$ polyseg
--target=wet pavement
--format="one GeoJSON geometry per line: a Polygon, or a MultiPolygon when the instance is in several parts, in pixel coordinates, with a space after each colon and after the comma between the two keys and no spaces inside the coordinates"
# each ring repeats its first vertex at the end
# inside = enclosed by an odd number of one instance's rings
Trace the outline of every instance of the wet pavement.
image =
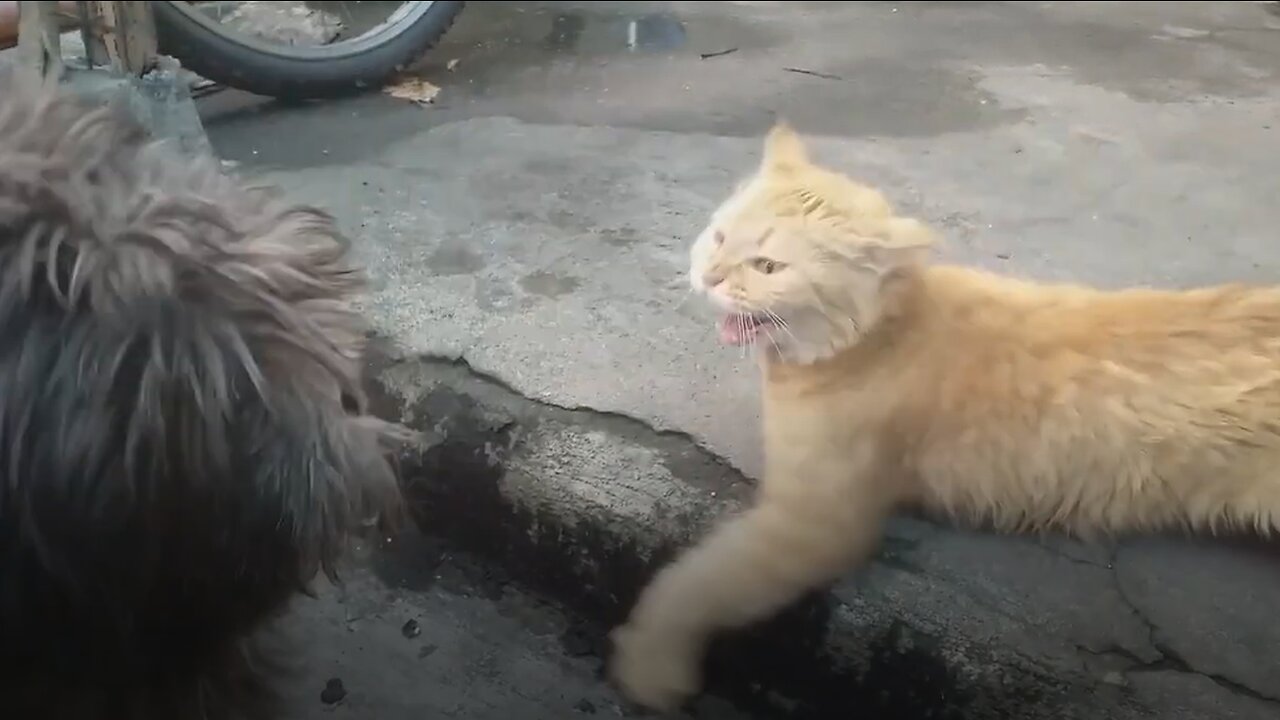
{"type": "MultiPolygon", "coordinates": [[[[380,94],[295,108],[227,92],[199,101],[218,154],[332,210],[350,231],[376,282],[367,307],[413,384],[428,376],[476,397],[489,393],[517,409],[531,444],[503,476],[477,479],[545,514],[522,518],[512,539],[593,526],[630,540],[679,533],[683,517],[722,506],[729,487],[759,473],[753,364],[716,346],[710,319],[690,298],[684,277],[688,244],[708,213],[757,158],[760,134],[781,115],[812,136],[817,156],[881,186],[894,200],[944,231],[946,258],[1043,278],[1182,286],[1228,280],[1274,280],[1280,273],[1276,168],[1280,166],[1280,14],[1275,3],[772,3],[474,3],[415,72],[444,88],[434,104],[421,108],[380,94]]],[[[895,525],[878,562],[841,585],[812,635],[852,664],[828,684],[887,717],[1087,717],[1251,720],[1274,717],[1280,700],[1280,637],[1273,622],[1277,576],[1269,558],[1222,546],[1154,541],[1107,547],[993,538],[906,519],[895,525]],[[952,697],[978,698],[968,710],[933,711],[952,697]]],[[[298,610],[310,672],[297,685],[298,717],[567,717],[624,712],[598,677],[598,652],[565,651],[560,625],[581,622],[508,584],[502,594],[404,586],[365,574],[343,606],[332,596],[298,610]],[[318,699],[330,677],[342,677],[349,698],[330,708],[318,699]],[[374,607],[368,621],[349,623],[346,606],[374,607]],[[422,640],[400,634],[409,618],[419,623],[422,640]]],[[[491,513],[487,525],[462,534],[478,545],[516,520],[491,513]]],[[[598,566],[599,533],[563,557],[598,566]]],[[[461,504],[437,513],[442,528],[452,514],[481,523],[461,504]]],[[[711,697],[708,713],[733,713],[711,697]]]]}
{"type": "MultiPolygon", "coordinates": [[[[599,628],[589,626],[557,604],[524,591],[494,569],[429,538],[411,534],[371,547],[356,548],[355,561],[342,576],[342,586],[322,585],[318,599],[302,602],[283,627],[301,663],[286,685],[290,720],[330,717],[339,720],[403,720],[433,718],[560,720],[634,715],[635,711],[620,700],[602,680],[603,658],[599,628]]],[[[700,720],[745,720],[750,716],[713,697],[703,697],[690,711],[700,720]]]]}

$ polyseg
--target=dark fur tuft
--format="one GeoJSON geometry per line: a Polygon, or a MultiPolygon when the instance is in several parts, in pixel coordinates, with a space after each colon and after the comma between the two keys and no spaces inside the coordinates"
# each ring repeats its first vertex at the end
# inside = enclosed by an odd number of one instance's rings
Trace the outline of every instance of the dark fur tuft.
{"type": "Polygon", "coordinates": [[[265,189],[246,187],[221,173],[213,158],[192,161],[148,140],[142,129],[121,111],[98,108],[10,77],[0,77],[0,521],[0,703],[12,717],[88,720],[246,720],[272,717],[261,657],[249,640],[320,572],[331,573],[351,531],[400,518],[403,506],[386,450],[403,436],[398,428],[367,416],[360,378],[366,330],[351,301],[362,285],[332,218],[318,209],[286,203],[265,189]]]}

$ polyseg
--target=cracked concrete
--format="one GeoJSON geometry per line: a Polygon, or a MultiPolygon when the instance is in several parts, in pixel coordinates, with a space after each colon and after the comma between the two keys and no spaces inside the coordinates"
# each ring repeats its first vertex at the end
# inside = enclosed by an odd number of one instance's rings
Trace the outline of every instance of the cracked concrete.
{"type": "MultiPolygon", "coordinates": [[[[292,110],[224,96],[201,102],[218,153],[334,211],[345,222],[376,281],[366,307],[393,348],[384,381],[422,424],[446,423],[418,467],[461,469],[418,482],[419,499],[444,502],[424,515],[459,541],[495,557],[513,552],[585,616],[614,616],[652,563],[741,496],[759,471],[755,367],[716,344],[710,320],[686,290],[686,248],[708,213],[757,157],[760,133],[780,114],[813,135],[817,155],[866,179],[945,232],[947,258],[1041,278],[1183,286],[1231,279],[1273,281],[1280,270],[1275,168],[1280,166],[1280,14],[1275,3],[644,3],[475,3],[421,71],[444,89],[433,108],[411,107],[377,96],[292,110]]],[[[897,717],[1026,717],[1274,718],[1280,661],[1273,611],[1277,579],[1267,557],[1223,543],[1153,540],[1100,549],[1064,541],[999,538],[904,518],[894,525],[879,561],[752,640],[772,655],[720,653],[718,688],[761,712],[821,707],[890,707],[897,717]]]]}
{"type": "Polygon", "coordinates": [[[1230,548],[1217,546],[1198,548],[1202,561],[1192,566],[1177,562],[1188,549],[1181,543],[1141,541],[1128,544],[1119,551],[1116,570],[1118,586],[1135,613],[1148,624],[1152,645],[1160,650],[1161,658],[1169,667],[1202,675],[1234,692],[1280,704],[1280,663],[1256,661],[1273,653],[1280,642],[1280,630],[1271,624],[1260,624],[1241,636],[1231,628],[1250,627],[1253,619],[1274,606],[1274,599],[1280,591],[1280,577],[1276,577],[1274,551],[1270,555],[1255,548],[1230,548]]]}

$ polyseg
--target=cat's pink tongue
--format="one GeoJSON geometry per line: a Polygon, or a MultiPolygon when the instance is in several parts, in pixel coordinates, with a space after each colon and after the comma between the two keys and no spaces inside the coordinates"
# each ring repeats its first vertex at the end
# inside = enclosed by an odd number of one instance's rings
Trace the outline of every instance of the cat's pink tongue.
{"type": "Polygon", "coordinates": [[[720,340],[723,344],[736,345],[742,345],[747,339],[744,335],[744,331],[749,332],[747,325],[737,315],[727,315],[722,320],[720,327],[720,340]]]}

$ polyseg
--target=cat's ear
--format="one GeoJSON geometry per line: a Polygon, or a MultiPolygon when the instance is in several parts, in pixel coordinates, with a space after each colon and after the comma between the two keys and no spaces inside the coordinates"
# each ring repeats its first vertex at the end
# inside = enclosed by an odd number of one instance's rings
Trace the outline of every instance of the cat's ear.
{"type": "Polygon", "coordinates": [[[800,167],[808,164],[808,154],[803,141],[791,126],[784,121],[776,124],[766,136],[764,144],[763,165],[768,168],[781,169],[800,167]]]}

